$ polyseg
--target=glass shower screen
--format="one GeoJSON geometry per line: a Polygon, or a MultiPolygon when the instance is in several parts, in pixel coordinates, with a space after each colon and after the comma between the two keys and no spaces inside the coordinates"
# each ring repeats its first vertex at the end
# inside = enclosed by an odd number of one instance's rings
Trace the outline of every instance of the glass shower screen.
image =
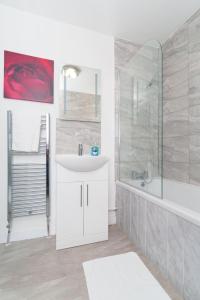
{"type": "Polygon", "coordinates": [[[123,69],[120,69],[119,74],[120,85],[119,126],[120,130],[119,139],[119,177],[120,181],[157,196],[162,197],[162,53],[160,44],[156,41],[150,41],[143,46],[132,58],[123,69]]]}

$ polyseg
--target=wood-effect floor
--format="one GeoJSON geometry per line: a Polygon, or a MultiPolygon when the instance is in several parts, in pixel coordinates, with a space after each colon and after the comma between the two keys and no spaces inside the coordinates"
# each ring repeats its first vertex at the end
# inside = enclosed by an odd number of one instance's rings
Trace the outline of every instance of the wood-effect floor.
{"type": "MultiPolygon", "coordinates": [[[[108,241],[57,251],[55,249],[55,237],[48,238],[44,238],[15,242],[8,246],[0,245],[0,299],[5,300],[89,300],[82,264],[85,261],[101,257],[119,254],[131,251],[138,251],[128,239],[115,225],[109,227],[109,239],[108,241]]],[[[164,278],[161,275],[149,261],[139,253],[138,253],[143,261],[173,300],[181,300],[169,282],[164,278]]]]}

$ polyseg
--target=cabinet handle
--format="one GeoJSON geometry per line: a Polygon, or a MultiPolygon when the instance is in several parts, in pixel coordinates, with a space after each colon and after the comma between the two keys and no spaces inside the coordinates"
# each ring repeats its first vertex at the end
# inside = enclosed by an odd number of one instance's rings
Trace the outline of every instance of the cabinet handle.
{"type": "Polygon", "coordinates": [[[87,183],[87,207],[89,204],[89,187],[87,183]]]}
{"type": "Polygon", "coordinates": [[[81,208],[83,205],[83,195],[82,190],[83,188],[81,183],[80,188],[80,204],[81,208]]]}

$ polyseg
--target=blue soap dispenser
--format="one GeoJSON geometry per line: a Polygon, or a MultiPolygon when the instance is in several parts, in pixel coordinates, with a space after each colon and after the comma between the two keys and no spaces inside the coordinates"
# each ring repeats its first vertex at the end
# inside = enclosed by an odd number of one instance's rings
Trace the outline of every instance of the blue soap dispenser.
{"type": "Polygon", "coordinates": [[[100,150],[99,146],[95,145],[93,146],[91,146],[90,152],[91,156],[98,156],[100,154],[100,150]]]}

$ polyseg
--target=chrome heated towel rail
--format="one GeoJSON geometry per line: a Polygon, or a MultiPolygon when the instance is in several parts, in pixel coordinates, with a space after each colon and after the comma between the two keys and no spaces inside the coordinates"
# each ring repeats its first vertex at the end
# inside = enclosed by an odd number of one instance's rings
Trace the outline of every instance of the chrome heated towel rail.
{"type": "Polygon", "coordinates": [[[40,136],[38,152],[32,152],[12,151],[12,111],[7,111],[7,124],[8,138],[7,142],[8,148],[8,211],[7,217],[8,225],[8,233],[7,242],[9,243],[10,239],[10,235],[12,228],[12,224],[13,218],[36,215],[45,214],[47,221],[47,232],[49,236],[50,208],[49,183],[49,153],[50,145],[49,147],[50,139],[50,118],[49,114],[41,115],[40,136]]]}

